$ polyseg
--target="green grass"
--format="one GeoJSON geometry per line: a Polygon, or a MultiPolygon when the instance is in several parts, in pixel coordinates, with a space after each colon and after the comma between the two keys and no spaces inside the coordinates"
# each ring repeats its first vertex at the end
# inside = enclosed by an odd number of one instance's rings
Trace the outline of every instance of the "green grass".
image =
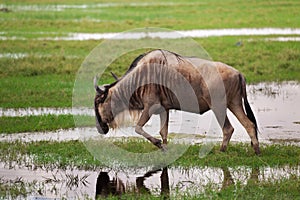
{"type": "Polygon", "coordinates": [[[208,188],[206,189],[204,193],[200,194],[195,194],[195,195],[187,193],[182,194],[178,194],[177,198],[186,199],[218,199],[216,200],[223,199],[276,199],[280,200],[284,199],[288,200],[289,199],[299,199],[299,195],[300,195],[299,191],[300,185],[299,186],[300,178],[298,177],[293,177],[289,179],[284,179],[277,181],[264,182],[260,182],[252,180],[249,180],[246,185],[242,185],[238,183],[235,186],[234,184],[222,189],[222,190],[218,191],[208,188]]]}
{"type": "Polygon", "coordinates": [[[61,115],[57,116],[53,115],[46,115],[44,116],[37,116],[15,117],[2,117],[0,118],[0,122],[1,128],[0,133],[16,133],[21,132],[40,131],[46,131],[59,129],[64,128],[74,127],[74,123],[73,120],[72,115],[61,115]]]}
{"type": "Polygon", "coordinates": [[[75,125],[73,115],[69,114],[70,115],[52,115],[47,115],[35,116],[13,117],[0,117],[0,124],[1,128],[0,133],[9,133],[7,134],[14,133],[28,132],[47,131],[51,131],[59,129],[66,129],[78,127],[85,127],[90,126],[95,127],[95,117],[91,116],[77,116],[81,120],[75,125]]]}
{"type": "MultiPolygon", "coordinates": [[[[298,27],[300,19],[298,14],[299,6],[299,2],[291,0],[283,2],[277,1],[270,2],[262,1],[238,1],[234,0],[220,1],[207,1],[196,2],[180,1],[172,2],[166,0],[164,5],[157,1],[143,1],[150,3],[146,6],[129,6],[120,1],[115,6],[99,7],[94,6],[96,1],[80,2],[89,5],[86,9],[67,8],[61,11],[45,10],[40,11],[30,10],[19,10],[13,5],[28,5],[37,4],[42,8],[52,3],[48,1],[36,2],[37,1],[17,2],[11,2],[3,1],[4,5],[9,8],[12,12],[0,12],[1,23],[0,29],[5,32],[10,36],[22,33],[24,37],[32,37],[31,34],[35,32],[56,32],[60,33],[73,32],[117,32],[139,27],[160,27],[183,30],[188,29],[213,28],[230,28],[253,27],[298,27]]],[[[70,1],[62,4],[81,4],[78,2],[70,1]]],[[[61,2],[55,4],[61,4],[61,2]]]]}
{"type": "MultiPolygon", "coordinates": [[[[231,144],[225,153],[219,152],[219,145],[217,144],[208,155],[203,158],[199,158],[199,151],[202,146],[200,145],[191,145],[185,153],[177,160],[171,164],[171,166],[187,168],[194,167],[231,167],[246,166],[254,168],[268,166],[272,167],[289,165],[290,166],[298,166],[300,163],[300,147],[285,145],[265,145],[261,146],[262,156],[256,156],[252,148],[249,145],[237,143],[239,144],[231,144]]],[[[26,160],[25,156],[29,156],[34,159],[30,163],[39,166],[50,166],[54,165],[58,167],[75,166],[81,168],[93,168],[96,166],[104,166],[108,163],[103,163],[103,160],[95,160],[83,143],[78,141],[60,142],[51,142],[48,141],[44,142],[26,143],[16,142],[10,143],[6,142],[2,142],[0,147],[1,153],[0,160],[6,162],[18,161],[18,162],[22,163],[22,159],[26,160]]],[[[122,149],[131,152],[147,153],[158,150],[147,141],[143,140],[134,140],[133,139],[115,143],[122,149]]],[[[108,141],[104,141],[106,145],[108,141]]],[[[152,159],[158,159],[157,157],[152,159]]]]}
{"type": "MultiPolygon", "coordinates": [[[[95,48],[101,41],[88,40],[90,41],[58,41],[38,40],[34,41],[30,40],[0,40],[0,53],[25,53],[33,57],[56,57],[57,60],[70,58],[77,59],[79,58],[83,60],[93,48],[95,48]]],[[[78,62],[79,66],[80,66],[81,62],[78,62]]]]}
{"type": "Polygon", "coordinates": [[[249,41],[249,37],[218,37],[214,38],[198,39],[196,41],[209,53],[213,60],[220,61],[232,66],[244,74],[248,83],[254,83],[268,81],[300,80],[300,67],[298,66],[300,62],[300,46],[299,42],[272,42],[262,41],[263,37],[251,37],[254,41],[249,41]],[[235,44],[241,42],[241,47],[235,44]]]}
{"type": "Polygon", "coordinates": [[[1,97],[0,102],[0,107],[12,108],[25,107],[71,107],[72,103],[72,91],[74,83],[74,75],[67,74],[65,75],[49,74],[51,75],[28,76],[10,76],[0,79],[0,86],[1,84],[0,93],[1,97]]]}
{"type": "MultiPolygon", "coordinates": [[[[71,107],[72,103],[72,93],[76,74],[84,59],[94,47],[98,45],[101,41],[83,41],[79,42],[67,41],[63,42],[53,41],[26,41],[25,44],[21,41],[0,42],[0,49],[1,53],[13,53],[15,48],[15,53],[29,53],[29,57],[16,59],[0,58],[0,97],[0,107],[9,107],[13,108],[22,107],[71,107]],[[49,55],[45,57],[38,55],[45,55],[49,52],[49,55]]],[[[248,83],[254,83],[264,81],[273,81],[296,80],[300,81],[300,69],[297,64],[300,63],[300,42],[273,42],[259,41],[260,37],[254,37],[258,41],[248,41],[249,37],[213,37],[215,38],[198,39],[196,40],[210,55],[214,60],[221,61],[230,65],[241,71],[245,76],[248,83]],[[244,44],[241,46],[234,45],[240,41],[244,44]]],[[[139,53],[135,52],[127,55],[116,60],[112,65],[108,67],[101,83],[111,83],[113,80],[109,72],[113,71],[119,76],[123,75],[132,61],[139,53]]]]}
{"type": "Polygon", "coordinates": [[[1,128],[0,133],[16,133],[25,132],[44,131],[48,131],[60,129],[73,128],[75,127],[72,115],[58,115],[60,116],[52,115],[44,115],[42,116],[36,116],[14,117],[1,117],[0,120],[0,124],[1,128]]]}

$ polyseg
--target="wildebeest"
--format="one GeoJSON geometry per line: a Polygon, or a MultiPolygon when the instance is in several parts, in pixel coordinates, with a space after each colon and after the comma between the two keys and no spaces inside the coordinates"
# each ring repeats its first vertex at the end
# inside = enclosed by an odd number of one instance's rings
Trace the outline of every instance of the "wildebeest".
{"type": "Polygon", "coordinates": [[[157,49],[148,52],[139,56],[133,61],[128,70],[123,77],[118,78],[114,75],[116,81],[111,84],[107,84],[100,87],[97,84],[97,78],[94,79],[94,85],[96,92],[94,102],[96,118],[96,126],[99,133],[106,134],[109,130],[109,126],[115,126],[115,117],[125,110],[132,112],[136,111],[140,112],[139,118],[135,127],[135,132],[145,137],[159,148],[166,149],[168,132],[169,110],[173,109],[202,114],[209,110],[213,111],[223,131],[223,141],[220,150],[225,151],[234,130],[227,116],[226,112],[227,108],[233,113],[244,127],[249,135],[256,154],[260,154],[259,144],[257,136],[257,122],[247,99],[245,78],[239,71],[223,63],[210,61],[194,57],[185,57],[166,50],[157,49]],[[160,132],[163,142],[144,131],[143,127],[153,114],[159,114],[161,123],[160,132]]]}

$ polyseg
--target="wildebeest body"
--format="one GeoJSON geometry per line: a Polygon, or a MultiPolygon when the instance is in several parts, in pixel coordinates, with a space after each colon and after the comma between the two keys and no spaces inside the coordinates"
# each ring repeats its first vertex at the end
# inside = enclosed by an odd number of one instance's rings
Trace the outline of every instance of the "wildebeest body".
{"type": "Polygon", "coordinates": [[[107,124],[113,124],[115,116],[125,110],[134,111],[141,111],[141,115],[136,126],[136,132],[144,136],[154,144],[159,147],[165,149],[167,142],[168,122],[170,109],[174,109],[201,114],[211,109],[214,113],[219,123],[223,130],[223,142],[220,150],[225,151],[229,141],[233,132],[233,128],[230,123],[226,114],[226,109],[229,108],[247,130],[256,153],[260,154],[257,136],[257,128],[256,121],[247,99],[245,81],[243,75],[235,69],[223,63],[210,61],[205,60],[193,57],[184,57],[168,51],[162,50],[154,50],[138,57],[134,60],[129,69],[122,78],[118,79],[115,83],[99,88],[95,83],[95,88],[97,92],[95,99],[95,110],[97,118],[97,127],[100,133],[107,132],[107,124]],[[157,139],[145,132],[142,128],[150,118],[152,114],[159,114],[161,119],[161,129],[160,133],[163,140],[163,144],[157,139]],[[247,115],[245,113],[243,106],[243,99],[245,108],[247,115]]]}

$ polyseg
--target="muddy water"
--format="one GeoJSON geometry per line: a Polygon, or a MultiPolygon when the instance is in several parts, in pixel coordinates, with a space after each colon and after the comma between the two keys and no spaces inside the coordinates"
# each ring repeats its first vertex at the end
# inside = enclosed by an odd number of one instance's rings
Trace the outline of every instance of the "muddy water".
{"type": "MultiPolygon", "coordinates": [[[[300,144],[300,109],[298,109],[300,100],[300,85],[295,82],[286,82],[282,83],[263,83],[248,86],[248,98],[257,118],[260,132],[259,137],[260,141],[267,143],[274,142],[287,142],[296,144],[300,144]]],[[[170,115],[169,133],[182,133],[179,137],[175,137],[181,140],[185,140],[195,143],[200,143],[208,140],[217,141],[221,141],[222,137],[222,133],[221,129],[218,125],[212,112],[208,112],[202,115],[193,114],[179,111],[173,111],[170,115]]],[[[0,141],[8,141],[19,140],[27,142],[32,141],[51,140],[58,141],[83,139],[87,137],[92,137],[98,134],[96,129],[93,127],[89,128],[78,128],[67,130],[61,130],[50,132],[37,133],[3,134],[0,135],[0,141]]],[[[79,108],[74,109],[64,108],[28,108],[24,109],[0,109],[0,116],[18,116],[35,115],[54,114],[59,115],[63,114],[84,115],[94,116],[93,109],[79,108]]],[[[249,137],[244,129],[230,111],[228,111],[229,118],[235,129],[233,134],[232,141],[243,142],[250,142],[249,137]]],[[[110,131],[105,137],[122,137],[137,136],[133,127],[121,128],[115,131],[110,131]]],[[[159,128],[159,120],[158,116],[154,116],[146,125],[145,129],[150,133],[158,136],[159,128]]]]}
{"type": "Polygon", "coordinates": [[[7,191],[4,198],[12,197],[14,198],[18,197],[34,199],[39,198],[65,198],[72,199],[93,198],[97,195],[102,196],[109,194],[122,194],[128,192],[147,192],[156,196],[162,195],[171,196],[185,193],[190,194],[195,194],[203,192],[208,187],[215,189],[214,190],[219,191],[231,185],[236,184],[246,185],[249,180],[260,182],[273,182],[284,178],[287,179],[293,176],[300,177],[300,167],[292,167],[272,168],[268,167],[252,169],[247,167],[231,168],[215,168],[207,167],[201,168],[197,167],[188,169],[174,168],[167,168],[151,171],[146,171],[142,169],[128,169],[122,170],[104,169],[100,169],[88,171],[69,169],[64,170],[58,169],[37,169],[33,170],[26,167],[15,166],[14,168],[10,168],[4,163],[0,163],[0,182],[2,186],[6,186],[14,189],[14,191],[7,191]]]}

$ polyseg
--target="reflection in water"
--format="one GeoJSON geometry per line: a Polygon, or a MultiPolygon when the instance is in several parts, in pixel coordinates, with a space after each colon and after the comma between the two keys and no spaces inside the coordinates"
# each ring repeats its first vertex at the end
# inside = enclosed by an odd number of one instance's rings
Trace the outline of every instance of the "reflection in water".
{"type": "Polygon", "coordinates": [[[110,169],[104,169],[97,171],[50,169],[47,170],[39,168],[35,170],[18,167],[16,169],[8,168],[0,162],[0,189],[6,189],[4,193],[0,191],[0,199],[39,199],[44,198],[59,199],[63,198],[72,199],[83,199],[104,198],[110,196],[117,196],[117,198],[126,193],[130,194],[148,194],[156,197],[160,196],[162,199],[179,198],[185,195],[192,196],[206,193],[207,190],[218,192],[234,185],[238,185],[244,188],[248,186],[258,185],[262,183],[275,183],[281,180],[287,180],[291,178],[300,177],[300,166],[292,167],[287,166],[279,168],[262,167],[260,168],[252,168],[241,166],[236,168],[224,167],[220,168],[208,167],[197,167],[184,169],[171,167],[157,170],[147,171],[144,169],[125,169],[121,171],[110,169]]]}
{"type": "MultiPolygon", "coordinates": [[[[106,197],[110,195],[116,196],[120,196],[126,192],[131,192],[139,194],[146,194],[153,195],[150,190],[154,188],[148,188],[145,184],[145,180],[153,176],[158,173],[160,173],[160,187],[159,189],[161,198],[166,199],[170,199],[170,183],[168,171],[168,167],[165,168],[147,172],[142,176],[136,177],[135,186],[133,187],[129,185],[125,185],[117,175],[113,176],[112,179],[109,177],[108,172],[100,172],[97,179],[96,190],[96,198],[101,197],[106,197]],[[131,191],[132,187],[135,190],[131,191]]],[[[235,184],[235,182],[232,176],[228,167],[222,167],[221,170],[223,174],[223,177],[220,190],[226,189],[228,187],[235,184]]],[[[258,183],[259,177],[259,168],[253,168],[251,171],[250,177],[245,184],[246,186],[249,182],[254,183],[258,183]]],[[[188,192],[191,194],[196,194],[200,192],[198,191],[191,190],[191,188],[197,188],[197,184],[194,180],[185,181],[179,182],[180,184],[187,183],[193,183],[193,187],[185,189],[188,190],[182,192],[188,192]]],[[[178,184],[175,188],[179,189],[177,188],[178,184]]]]}
{"type": "Polygon", "coordinates": [[[120,195],[124,193],[125,191],[125,187],[123,182],[117,177],[110,180],[108,173],[109,172],[100,172],[100,173],[97,179],[96,188],[96,198],[99,196],[103,197],[107,197],[109,195],[120,195]]]}
{"type": "Polygon", "coordinates": [[[233,184],[234,184],[234,181],[232,177],[228,168],[227,167],[223,167],[221,168],[223,172],[223,178],[222,189],[224,189],[233,184]]]}
{"type": "MultiPolygon", "coordinates": [[[[108,174],[108,172],[100,172],[97,178],[96,189],[96,198],[101,197],[106,197],[110,195],[118,196],[124,194],[125,192],[125,186],[124,184],[119,177],[115,176],[111,180],[108,174]]],[[[144,181],[148,178],[157,173],[161,171],[160,180],[161,187],[160,190],[160,194],[164,199],[168,199],[170,195],[169,181],[168,170],[166,166],[165,168],[151,171],[147,172],[142,176],[136,177],[135,188],[136,188],[135,192],[139,194],[151,194],[151,190],[145,186],[144,181]]]]}
{"type": "MultiPolygon", "coordinates": [[[[223,176],[223,180],[221,190],[225,189],[230,186],[234,184],[235,184],[234,180],[232,176],[228,167],[222,167],[223,176]]],[[[257,166],[256,168],[252,168],[251,171],[249,179],[246,181],[245,185],[246,185],[251,182],[252,183],[258,183],[259,181],[259,169],[257,166]]]]}

